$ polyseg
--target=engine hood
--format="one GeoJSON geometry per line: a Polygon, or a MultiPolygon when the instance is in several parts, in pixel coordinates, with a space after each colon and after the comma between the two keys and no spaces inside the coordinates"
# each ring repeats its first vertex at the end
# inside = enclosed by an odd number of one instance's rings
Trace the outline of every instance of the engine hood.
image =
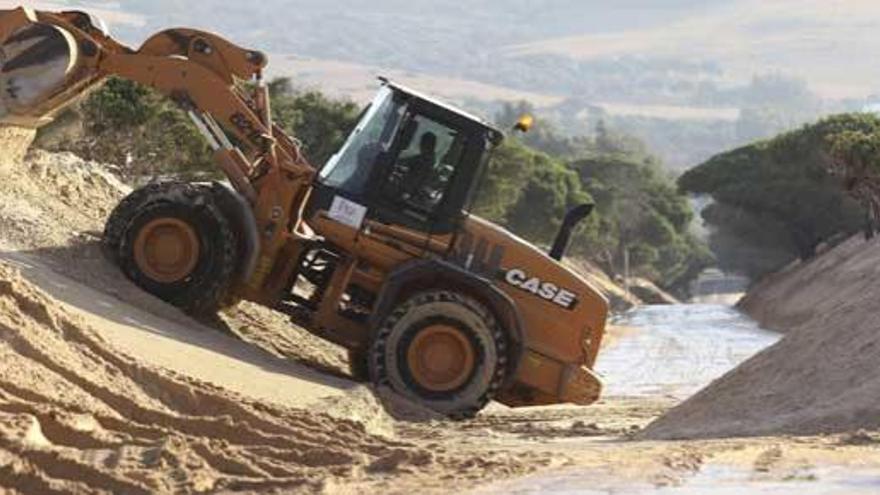
{"type": "Polygon", "coordinates": [[[609,308],[607,299],[585,278],[553,259],[533,245],[497,225],[476,216],[468,216],[456,239],[453,255],[458,264],[473,272],[489,278],[516,303],[525,326],[526,348],[566,363],[593,366],[604,332],[609,308]]]}

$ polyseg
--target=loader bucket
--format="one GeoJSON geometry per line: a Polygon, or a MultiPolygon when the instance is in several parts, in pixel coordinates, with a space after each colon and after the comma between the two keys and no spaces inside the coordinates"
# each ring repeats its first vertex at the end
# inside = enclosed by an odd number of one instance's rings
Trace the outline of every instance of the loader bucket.
{"type": "Polygon", "coordinates": [[[12,32],[0,45],[0,124],[10,124],[35,127],[44,122],[45,115],[56,109],[46,107],[47,102],[55,95],[67,88],[71,76],[77,64],[78,50],[75,40],[68,32],[59,27],[43,23],[31,22],[12,32]]]}

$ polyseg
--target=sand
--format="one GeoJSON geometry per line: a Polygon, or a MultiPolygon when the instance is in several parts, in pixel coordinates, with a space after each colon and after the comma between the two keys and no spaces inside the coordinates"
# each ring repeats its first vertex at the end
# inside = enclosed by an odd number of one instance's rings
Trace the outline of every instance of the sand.
{"type": "Polygon", "coordinates": [[[5,466],[0,486],[44,492],[56,489],[77,491],[102,490],[131,493],[162,491],[203,491],[247,485],[253,488],[294,488],[319,483],[324,471],[345,474],[353,467],[366,461],[351,456],[349,446],[366,443],[387,454],[397,447],[371,437],[358,425],[311,412],[274,409],[262,403],[258,407],[244,399],[210,385],[144,365],[111,347],[84,320],[76,318],[21,278],[16,271],[0,263],[0,420],[0,453],[17,456],[17,461],[5,466]],[[325,434],[331,424],[338,433],[331,437],[325,434]]]}
{"type": "Polygon", "coordinates": [[[880,297],[880,241],[866,242],[858,236],[809,262],[796,266],[772,277],[752,290],[740,306],[768,328],[788,331],[783,339],[718,380],[650,425],[642,435],[646,438],[689,438],[789,434],[806,435],[880,428],[880,317],[876,314],[880,297]]]}
{"type": "Polygon", "coordinates": [[[653,305],[664,305],[681,304],[681,302],[674,296],[665,291],[649,280],[638,277],[633,277],[629,279],[629,290],[633,295],[646,304],[653,305]]]}
{"type": "Polygon", "coordinates": [[[26,493],[76,492],[150,493],[269,490],[314,492],[337,484],[378,483],[389,473],[409,473],[424,476],[455,473],[453,478],[475,479],[495,470],[506,473],[527,470],[526,462],[490,453],[460,454],[396,439],[394,434],[372,434],[354,411],[370,401],[355,394],[303,408],[284,407],[269,399],[259,400],[192,378],[190,373],[157,368],[118,349],[86,320],[69,311],[24,279],[18,271],[0,262],[0,489],[11,488],[26,493]]]}
{"type": "Polygon", "coordinates": [[[134,287],[103,256],[98,243],[105,216],[128,190],[106,165],[88,162],[69,154],[53,154],[37,150],[0,172],[0,492],[43,493],[179,493],[228,491],[333,492],[361,489],[389,491],[391,480],[402,487],[432,484],[436,488],[474,482],[488,476],[511,476],[542,467],[549,461],[480,447],[465,449],[435,444],[427,432],[443,426],[435,417],[423,416],[422,434],[401,437],[399,424],[368,388],[347,378],[344,351],[290,324],[282,314],[246,303],[213,321],[198,322],[134,287]]]}
{"type": "MultiPolygon", "coordinates": [[[[168,319],[179,325],[191,326],[194,322],[174,308],[145,293],[126,280],[116,267],[106,261],[100,247],[100,236],[106,218],[122,197],[131,190],[112,173],[113,166],[83,160],[70,153],[53,153],[32,149],[25,158],[0,177],[0,258],[33,268],[28,274],[40,275],[40,286],[63,300],[72,298],[78,306],[87,305],[90,313],[104,314],[103,320],[135,319],[129,314],[132,306],[162,321],[152,326],[162,326],[168,319]],[[89,292],[91,287],[124,303],[116,315],[109,307],[96,311],[94,301],[100,299],[89,292]],[[58,288],[70,283],[51,280],[57,273],[80,283],[78,287],[63,291],[58,288]]],[[[255,305],[244,303],[216,321],[213,326],[239,339],[249,342],[278,357],[291,358],[322,370],[342,374],[347,370],[346,357],[342,349],[289,324],[282,315],[255,305]]],[[[140,316],[139,320],[149,320],[149,316],[140,316]]]]}
{"type": "Polygon", "coordinates": [[[118,200],[130,190],[111,174],[105,165],[84,161],[68,153],[56,154],[34,149],[19,164],[7,166],[0,174],[0,228],[2,245],[17,249],[50,249],[71,244],[88,232],[96,233],[102,230],[103,222],[118,200]]]}
{"type": "Polygon", "coordinates": [[[34,139],[36,134],[35,129],[30,129],[12,126],[0,125],[0,144],[2,144],[2,153],[0,153],[0,174],[4,174],[21,163],[29,146],[34,139]]]}
{"type": "MultiPolygon", "coordinates": [[[[490,484],[536,472],[570,470],[612,490],[622,481],[661,487],[684,483],[713,462],[738,462],[759,476],[782,480],[825,463],[878,469],[880,461],[872,452],[878,442],[874,433],[794,440],[782,438],[689,442],[633,442],[634,435],[676,403],[668,397],[606,398],[590,408],[565,406],[512,410],[494,403],[474,421],[456,423],[442,420],[410,404],[396,403],[387,411],[367,388],[347,378],[344,351],[290,324],[284,315],[247,303],[213,321],[197,322],[133,286],[101,254],[98,243],[105,216],[128,189],[113,176],[111,167],[66,155],[33,151],[0,173],[0,493],[195,493],[199,492],[448,493],[489,484],[488,493],[508,493],[490,484]]],[[[607,347],[638,332],[632,329],[617,328],[607,347]]]]}
{"type": "Polygon", "coordinates": [[[565,258],[563,262],[568,267],[576,271],[589,281],[593,287],[599,291],[608,301],[613,312],[618,313],[624,312],[644,303],[635,294],[626,292],[622,285],[613,280],[594,263],[584,259],[578,258],[565,258]]]}

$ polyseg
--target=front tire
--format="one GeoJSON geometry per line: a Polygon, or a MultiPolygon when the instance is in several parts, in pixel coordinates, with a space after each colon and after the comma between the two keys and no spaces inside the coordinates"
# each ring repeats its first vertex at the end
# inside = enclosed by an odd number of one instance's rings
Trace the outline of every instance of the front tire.
{"type": "Polygon", "coordinates": [[[194,315],[201,316],[213,314],[228,301],[236,265],[237,242],[229,223],[216,203],[210,186],[195,184],[173,182],[150,185],[133,193],[112,213],[105,230],[105,245],[111,253],[115,247],[116,260],[125,275],[144,290],[194,315]]]}
{"type": "Polygon", "coordinates": [[[186,184],[182,182],[158,182],[148,184],[133,191],[120,201],[110,214],[105,224],[102,241],[102,245],[106,254],[115,262],[119,263],[119,250],[124,234],[134,216],[156,196],[177,187],[182,187],[186,184]]]}
{"type": "Polygon", "coordinates": [[[463,419],[473,417],[488,404],[504,383],[507,367],[507,337],[490,311],[478,301],[468,296],[450,291],[436,290],[416,294],[396,307],[384,320],[376,332],[371,344],[368,364],[371,381],[377,386],[386,386],[405,397],[453,419],[463,419]]]}

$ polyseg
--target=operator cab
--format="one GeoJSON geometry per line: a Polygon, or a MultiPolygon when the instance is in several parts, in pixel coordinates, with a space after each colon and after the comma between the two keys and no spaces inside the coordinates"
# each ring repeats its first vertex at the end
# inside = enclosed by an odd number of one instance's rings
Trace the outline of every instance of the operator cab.
{"type": "Polygon", "coordinates": [[[436,234],[451,233],[469,204],[476,183],[492,149],[502,141],[504,134],[478,118],[402,86],[383,79],[381,88],[342,147],[320,170],[310,206],[311,212],[330,209],[335,198],[341,197],[366,209],[366,218],[436,234]]]}

